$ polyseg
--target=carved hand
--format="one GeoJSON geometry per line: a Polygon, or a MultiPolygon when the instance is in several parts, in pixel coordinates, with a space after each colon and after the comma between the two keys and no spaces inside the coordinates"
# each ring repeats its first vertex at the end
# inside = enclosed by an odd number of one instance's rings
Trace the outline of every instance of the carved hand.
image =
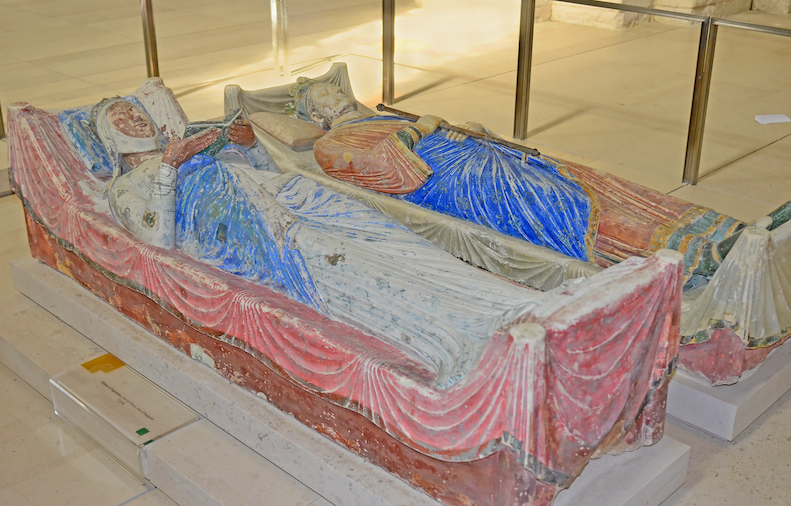
{"type": "Polygon", "coordinates": [[[229,141],[232,143],[238,144],[246,148],[250,148],[255,144],[256,138],[252,127],[246,119],[240,118],[231,127],[229,133],[229,141]]]}
{"type": "MultiPolygon", "coordinates": [[[[460,127],[470,131],[486,135],[490,135],[490,131],[485,127],[481,124],[476,122],[468,122],[463,125],[459,125],[460,127]]],[[[449,130],[446,135],[448,139],[455,141],[461,142],[467,139],[469,136],[464,134],[464,133],[452,131],[449,130]]]]}
{"type": "Polygon", "coordinates": [[[433,133],[444,120],[441,118],[431,115],[425,115],[418,118],[417,124],[422,126],[428,129],[426,135],[433,133]]]}
{"type": "Polygon", "coordinates": [[[173,167],[178,168],[191,157],[206,148],[220,136],[220,129],[212,128],[199,133],[185,139],[172,139],[165,149],[162,162],[173,167]]]}

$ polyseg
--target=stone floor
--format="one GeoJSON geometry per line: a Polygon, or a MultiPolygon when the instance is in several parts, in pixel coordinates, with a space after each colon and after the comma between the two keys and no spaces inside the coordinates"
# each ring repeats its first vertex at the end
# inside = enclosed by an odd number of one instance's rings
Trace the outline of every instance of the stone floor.
{"type": "MultiPolygon", "coordinates": [[[[791,198],[791,124],[758,125],[755,114],[791,114],[791,40],[727,28],[720,29],[699,186],[691,187],[680,183],[694,71],[697,28],[651,24],[620,32],[555,23],[537,24],[528,143],[546,153],[591,165],[659,190],[750,221],[791,198]]],[[[45,109],[85,104],[134,90],[146,76],[138,2],[129,0],[0,0],[0,104],[25,100],[45,109]]],[[[413,112],[438,114],[453,122],[478,121],[507,136],[512,130],[519,0],[404,0],[397,2],[396,107],[413,112]]],[[[135,485],[52,413],[50,404],[5,369],[0,367],[0,428],[0,505],[133,504],[173,504],[168,498],[135,485]]],[[[247,0],[154,0],[162,75],[193,121],[222,115],[222,88],[230,82],[252,90],[288,81],[273,71],[270,20],[266,2],[247,0]]],[[[787,394],[731,444],[670,420],[667,434],[693,447],[688,482],[665,502],[665,506],[722,505],[787,505],[791,492],[791,396],[787,394]]],[[[381,91],[381,2],[363,0],[289,1],[290,61],[294,75],[323,73],[332,61],[348,61],[357,97],[370,105],[378,102],[381,91]]],[[[0,198],[0,318],[23,309],[39,310],[12,288],[7,264],[27,253],[21,209],[15,197],[0,198]]],[[[735,18],[791,28],[791,17],[749,12],[735,18]]],[[[7,140],[0,140],[0,169],[7,167],[7,140]]]]}
{"type": "Polygon", "coordinates": [[[5,433],[0,445],[0,504],[11,506],[89,504],[99,506],[113,506],[125,503],[138,506],[143,504],[165,506],[175,504],[157,490],[141,485],[54,413],[51,403],[0,363],[0,396],[3,400],[3,408],[0,412],[0,425],[5,433]]]}

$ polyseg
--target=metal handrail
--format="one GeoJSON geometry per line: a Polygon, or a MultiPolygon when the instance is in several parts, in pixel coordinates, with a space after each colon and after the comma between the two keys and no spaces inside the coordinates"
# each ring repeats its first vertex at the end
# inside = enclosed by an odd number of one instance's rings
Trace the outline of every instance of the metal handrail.
{"type": "Polygon", "coordinates": [[[739,28],[762,33],[791,37],[791,29],[787,29],[773,26],[763,25],[747,22],[722,18],[713,18],[713,21],[716,25],[735,28],[739,28]]]}
{"type": "MultiPolygon", "coordinates": [[[[710,88],[718,26],[723,26],[782,36],[791,37],[791,30],[782,28],[725,19],[594,0],[553,0],[569,3],[637,13],[701,23],[701,29],[687,140],[683,177],[683,183],[695,185],[698,181],[706,113],[710,88]]],[[[521,13],[513,137],[522,140],[528,136],[528,114],[534,26],[535,0],[522,0],[521,13]]],[[[390,105],[394,102],[394,0],[383,0],[383,102],[390,105]]]]}
{"type": "MultiPolygon", "coordinates": [[[[685,154],[685,160],[682,181],[688,184],[695,185],[698,181],[703,142],[703,137],[712,73],[718,27],[723,26],[782,36],[791,37],[791,30],[746,22],[641,7],[593,0],[554,0],[563,2],[652,15],[701,23],[701,28],[693,93],[685,154]]],[[[520,139],[526,138],[527,130],[527,116],[520,124],[515,117],[514,136],[520,139]]],[[[525,101],[529,98],[529,85],[520,85],[518,73],[516,102],[525,101]]],[[[535,0],[523,0],[531,3],[535,0]]]]}
{"type": "MultiPolygon", "coordinates": [[[[594,0],[553,0],[569,3],[663,17],[701,23],[701,29],[684,164],[683,182],[694,185],[698,181],[707,106],[709,95],[718,27],[722,26],[782,36],[791,37],[791,30],[783,28],[725,19],[594,0]]],[[[517,66],[517,78],[515,99],[514,138],[525,140],[528,132],[528,117],[535,10],[535,0],[522,0],[521,9],[519,51],[517,66]]],[[[395,0],[382,0],[383,12],[383,91],[382,102],[389,105],[394,102],[395,88],[394,56],[395,48],[395,0]]],[[[147,68],[149,77],[159,76],[158,54],[152,5],[152,0],[140,0],[147,68]]],[[[0,138],[5,136],[0,109],[0,138]]]]}
{"type": "MultiPolygon", "coordinates": [[[[775,35],[791,37],[791,30],[782,28],[763,25],[740,21],[712,17],[707,19],[702,23],[699,45],[695,80],[686,149],[684,169],[682,181],[687,184],[696,185],[699,179],[700,162],[703,144],[703,133],[710,89],[711,80],[718,27],[722,26],[753,31],[775,35]]],[[[579,1],[577,0],[559,0],[563,1],[579,1]]]]}

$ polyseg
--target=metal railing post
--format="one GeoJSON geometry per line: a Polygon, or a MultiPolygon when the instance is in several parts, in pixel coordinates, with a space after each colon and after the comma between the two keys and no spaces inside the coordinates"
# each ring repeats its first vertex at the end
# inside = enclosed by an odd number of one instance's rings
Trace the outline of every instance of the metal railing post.
{"type": "Polygon", "coordinates": [[[153,12],[151,0],[141,0],[141,14],[143,26],[144,44],[145,48],[148,77],[159,77],[158,55],[153,12]]]}
{"type": "Polygon", "coordinates": [[[287,24],[288,20],[286,0],[270,0],[270,4],[273,46],[274,64],[275,69],[281,76],[290,75],[290,69],[288,43],[288,28],[287,24]]]}
{"type": "Polygon", "coordinates": [[[704,130],[712,73],[717,31],[718,27],[713,18],[710,17],[702,23],[699,43],[696,72],[688,134],[683,176],[683,182],[694,186],[698,181],[704,130]]]}
{"type": "Polygon", "coordinates": [[[383,0],[383,13],[382,17],[383,25],[383,37],[382,41],[383,63],[383,80],[382,103],[389,105],[394,103],[394,80],[395,24],[395,0],[383,0]]]}
{"type": "Polygon", "coordinates": [[[522,140],[527,137],[528,127],[528,118],[531,72],[532,62],[533,40],[535,13],[535,0],[522,0],[521,9],[520,30],[516,88],[514,124],[514,138],[522,140]]]}

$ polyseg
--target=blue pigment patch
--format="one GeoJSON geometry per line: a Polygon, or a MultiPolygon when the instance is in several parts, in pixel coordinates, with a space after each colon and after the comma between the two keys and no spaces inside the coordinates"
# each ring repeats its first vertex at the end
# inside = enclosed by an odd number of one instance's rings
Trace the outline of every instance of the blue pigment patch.
{"type": "Polygon", "coordinates": [[[585,240],[591,213],[590,199],[581,187],[560,173],[556,165],[531,157],[522,163],[522,153],[501,145],[469,138],[462,142],[450,141],[443,132],[430,135],[419,142],[414,152],[431,167],[434,174],[421,189],[400,198],[429,209],[472,222],[582,260],[588,260],[585,240]]]}
{"type": "Polygon", "coordinates": [[[256,206],[225,164],[205,155],[196,155],[180,167],[177,185],[176,230],[177,244],[186,252],[199,260],[254,282],[274,287],[298,301],[309,305],[323,313],[323,305],[309,272],[299,251],[288,246],[292,243],[292,227],[286,227],[284,244],[279,245],[275,235],[275,227],[283,225],[271,222],[268,216],[256,206]]]}
{"type": "MultiPolygon", "coordinates": [[[[445,131],[438,131],[419,141],[413,150],[434,172],[425,185],[411,194],[392,196],[438,212],[478,224],[497,231],[565,254],[581,260],[589,260],[586,242],[591,215],[591,200],[580,186],[559,172],[557,165],[541,159],[530,157],[523,163],[521,152],[496,143],[469,138],[462,142],[447,139],[445,131]]],[[[405,120],[395,116],[374,116],[348,123],[363,123],[373,121],[405,120]]]]}

